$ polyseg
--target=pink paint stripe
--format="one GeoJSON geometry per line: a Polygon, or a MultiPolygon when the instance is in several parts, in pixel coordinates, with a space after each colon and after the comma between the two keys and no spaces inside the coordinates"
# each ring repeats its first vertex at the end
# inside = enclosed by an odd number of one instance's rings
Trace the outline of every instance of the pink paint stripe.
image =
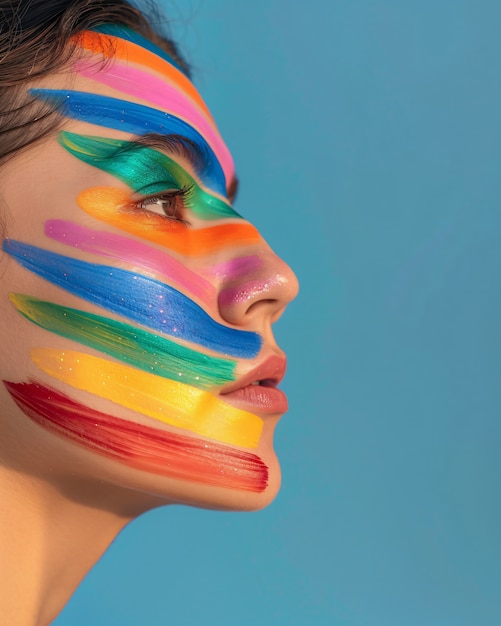
{"type": "Polygon", "coordinates": [[[256,255],[241,257],[210,267],[210,274],[214,276],[228,278],[229,280],[241,277],[244,273],[246,275],[259,269],[263,265],[263,261],[261,257],[256,255]]]}
{"type": "Polygon", "coordinates": [[[126,262],[132,265],[154,273],[167,279],[182,287],[202,303],[210,306],[215,300],[215,289],[213,285],[201,277],[187,269],[184,265],[162,251],[124,236],[119,235],[104,231],[97,231],[65,220],[48,220],[45,224],[45,234],[52,239],[59,242],[93,254],[126,262]]]}
{"type": "Polygon", "coordinates": [[[234,177],[234,165],[230,152],[216,129],[211,124],[192,100],[176,86],[172,85],[161,79],[127,65],[115,62],[104,69],[96,70],[96,65],[84,61],[80,61],[75,64],[75,68],[78,73],[86,77],[162,108],[181,118],[202,133],[217,156],[225,175],[228,185],[234,177]]]}

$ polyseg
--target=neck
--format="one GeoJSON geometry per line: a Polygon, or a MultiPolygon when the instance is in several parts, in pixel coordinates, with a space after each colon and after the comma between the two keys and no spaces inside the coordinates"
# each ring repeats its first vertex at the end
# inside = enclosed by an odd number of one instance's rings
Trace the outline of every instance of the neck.
{"type": "Polygon", "coordinates": [[[70,494],[78,494],[78,501],[68,497],[68,490],[63,490],[50,481],[1,467],[0,484],[2,507],[0,513],[0,535],[3,539],[0,549],[0,611],[3,623],[13,626],[43,626],[55,619],[86,574],[99,559],[117,535],[130,520],[151,506],[138,507],[133,511],[127,511],[118,501],[125,502],[117,494],[99,493],[99,486],[82,479],[74,479],[70,494]]]}

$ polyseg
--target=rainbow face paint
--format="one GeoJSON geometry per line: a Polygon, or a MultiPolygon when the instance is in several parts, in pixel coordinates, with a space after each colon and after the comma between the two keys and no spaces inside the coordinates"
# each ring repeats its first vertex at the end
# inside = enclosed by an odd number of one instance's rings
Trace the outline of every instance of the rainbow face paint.
{"type": "Polygon", "coordinates": [[[17,383],[4,382],[5,386],[20,409],[34,421],[49,431],[71,440],[89,450],[139,470],[182,480],[226,488],[255,492],[264,492],[268,481],[268,468],[257,455],[233,448],[123,420],[82,405],[54,389],[33,382],[17,383]]]}
{"type": "Polygon", "coordinates": [[[2,245],[27,280],[9,298],[17,311],[34,329],[29,358],[40,373],[40,381],[4,383],[19,408],[40,426],[93,452],[141,471],[191,482],[259,493],[268,488],[268,468],[254,451],[271,449],[271,441],[260,446],[264,425],[262,405],[249,402],[278,378],[269,358],[257,360],[264,344],[257,325],[239,323],[222,309],[243,308],[260,292],[268,302],[266,284],[275,289],[274,277],[262,279],[261,235],[230,206],[236,186],[232,159],[202,99],[181,68],[162,50],[127,28],[105,25],[73,39],[84,55],[74,62],[75,91],[63,82],[30,91],[37,99],[53,104],[78,132],[63,130],[51,145],[64,178],[61,198],[51,189],[41,207],[40,222],[2,245]],[[114,415],[92,409],[70,397],[72,393],[104,401],[114,415]],[[61,349],[61,339],[69,340],[71,349],[61,349]],[[231,405],[254,406],[255,413],[231,405]],[[53,337],[58,337],[58,350],[50,346],[53,337]],[[54,380],[54,389],[41,381],[54,380]]]}

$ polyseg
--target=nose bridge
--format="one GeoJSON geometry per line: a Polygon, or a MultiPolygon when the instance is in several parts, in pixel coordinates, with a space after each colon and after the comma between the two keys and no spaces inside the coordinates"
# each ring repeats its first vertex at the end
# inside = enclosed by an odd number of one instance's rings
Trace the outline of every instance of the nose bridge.
{"type": "Polygon", "coordinates": [[[218,293],[218,306],[221,317],[228,323],[239,326],[247,325],[258,316],[269,317],[272,322],[298,293],[298,281],[292,269],[264,242],[244,251],[240,250],[233,257],[220,266],[221,281],[218,293]]]}

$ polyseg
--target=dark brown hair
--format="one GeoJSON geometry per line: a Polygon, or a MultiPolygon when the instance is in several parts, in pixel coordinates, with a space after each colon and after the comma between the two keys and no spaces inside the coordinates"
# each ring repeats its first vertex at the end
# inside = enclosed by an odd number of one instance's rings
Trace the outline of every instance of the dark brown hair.
{"type": "Polygon", "coordinates": [[[54,130],[62,121],[53,105],[39,102],[29,94],[28,85],[37,79],[62,70],[70,59],[76,48],[71,38],[83,31],[107,23],[121,24],[131,28],[168,52],[183,68],[188,69],[171,38],[158,34],[152,26],[153,19],[158,20],[158,11],[150,4],[148,17],[125,0],[0,0],[0,164],[8,157],[39,140],[54,130]]]}

